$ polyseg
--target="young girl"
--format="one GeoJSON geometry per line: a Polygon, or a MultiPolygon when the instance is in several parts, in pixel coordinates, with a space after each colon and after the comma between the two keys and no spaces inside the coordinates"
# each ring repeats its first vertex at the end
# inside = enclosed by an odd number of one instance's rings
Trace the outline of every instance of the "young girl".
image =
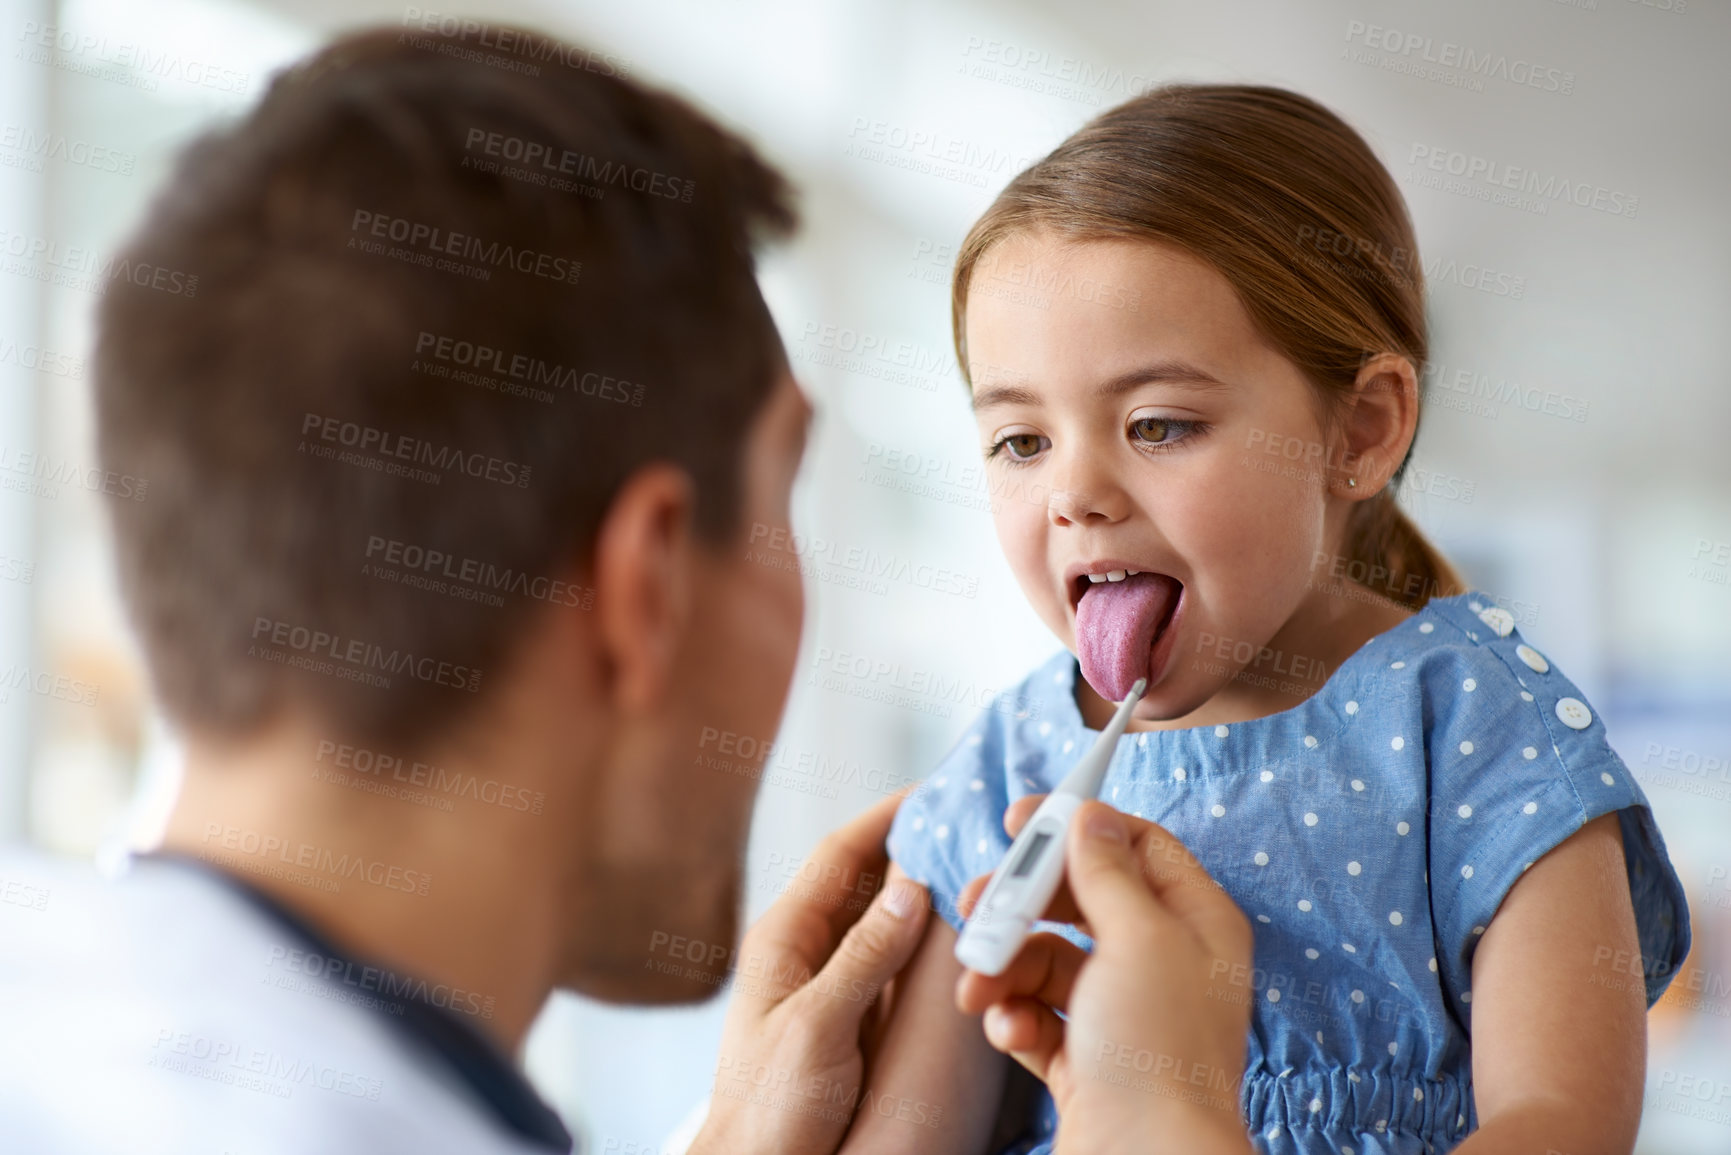
{"type": "MultiPolygon", "coordinates": [[[[1252,1003],[1248,1061],[1235,1101],[1218,1093],[1233,1080],[1128,1046],[1070,1057],[1070,1077],[1226,1101],[1265,1152],[1628,1151],[1633,1145],[1645,1072],[1645,1015],[1689,949],[1685,896],[1644,796],[1581,694],[1488,597],[1467,592],[1393,499],[1416,432],[1427,341],[1419,257],[1400,193],[1361,137],[1316,102],[1272,87],[1180,86],[1157,91],[1105,113],[1013,181],[966,237],[955,268],[952,318],[994,490],[996,531],[1027,598],[1066,647],[988,709],[896,816],[889,852],[942,909],[900,989],[847,1151],[1048,1151],[1060,1122],[1044,1092],[1027,1127],[1004,1127],[1007,1062],[954,1006],[957,893],[1008,849],[1003,814],[1018,797],[1048,792],[1091,743],[1135,678],[1149,679],[1100,797],[1173,833],[1254,921],[1254,968],[1220,977],[1219,996],[1252,1003]]],[[[997,1042],[1011,1052],[1058,1020],[1022,1007],[997,1042]]],[[[1158,1150],[1160,1136],[1125,1136],[1126,1150],[1158,1150]]]]}

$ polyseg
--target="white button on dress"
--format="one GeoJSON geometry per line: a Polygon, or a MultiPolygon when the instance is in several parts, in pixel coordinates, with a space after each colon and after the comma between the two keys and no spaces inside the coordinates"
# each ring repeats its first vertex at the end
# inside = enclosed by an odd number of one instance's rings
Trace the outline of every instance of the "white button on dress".
{"type": "Polygon", "coordinates": [[[1549,665],[1546,659],[1535,650],[1525,644],[1517,645],[1516,653],[1522,662],[1537,673],[1548,673],[1549,665]]]}
{"type": "Polygon", "coordinates": [[[1592,722],[1592,716],[1588,707],[1581,700],[1571,697],[1563,697],[1556,703],[1555,711],[1559,719],[1567,726],[1576,730],[1586,729],[1592,722]]]}
{"type": "Polygon", "coordinates": [[[1498,637],[1506,637],[1513,631],[1514,619],[1508,611],[1500,607],[1494,606],[1485,609],[1477,615],[1498,637]]]}

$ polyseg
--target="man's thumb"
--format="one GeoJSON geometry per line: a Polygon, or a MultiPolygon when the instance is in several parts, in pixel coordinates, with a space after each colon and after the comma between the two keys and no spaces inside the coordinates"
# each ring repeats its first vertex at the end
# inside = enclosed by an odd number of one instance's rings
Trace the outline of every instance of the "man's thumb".
{"type": "Polygon", "coordinates": [[[874,1002],[881,987],[905,967],[921,941],[930,906],[925,888],[904,877],[886,883],[860,918],[846,933],[828,962],[808,986],[815,994],[834,996],[822,1003],[860,1016],[874,1002]]]}
{"type": "Polygon", "coordinates": [[[1078,812],[1070,840],[1068,864],[1070,893],[1098,939],[1103,928],[1137,926],[1158,921],[1163,913],[1139,873],[1137,859],[1132,855],[1129,827],[1118,811],[1103,803],[1089,802],[1078,812]]]}

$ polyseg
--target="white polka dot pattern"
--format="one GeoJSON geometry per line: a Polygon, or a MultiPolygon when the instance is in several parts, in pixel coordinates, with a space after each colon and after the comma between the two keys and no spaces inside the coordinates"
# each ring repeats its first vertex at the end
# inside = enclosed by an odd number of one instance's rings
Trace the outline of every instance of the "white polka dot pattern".
{"type": "MultiPolygon", "coordinates": [[[[1169,828],[1252,918],[1256,933],[1255,1025],[1266,1045],[1263,1068],[1246,1077],[1252,1100],[1304,1111],[1329,1150],[1376,1150],[1358,1133],[1430,1133],[1437,1146],[1458,1144],[1470,1067],[1438,1072],[1427,1065],[1439,1053],[1470,1055],[1459,1024],[1467,1019],[1471,953],[1519,874],[1586,819],[1644,801],[1638,783],[1610,753],[1580,690],[1520,636],[1509,613],[1482,598],[1442,598],[1344,661],[1310,697],[1277,714],[1190,729],[1143,731],[1117,750],[1106,796],[1116,806],[1169,828]],[[1333,1029],[1317,1031],[1308,990],[1344,990],[1359,1012],[1332,1014],[1333,1029]],[[1362,1077],[1381,1097],[1342,1099],[1339,1088],[1362,1077]],[[1434,1000],[1456,1000],[1457,1015],[1434,1015],[1434,1000]]],[[[895,862],[933,888],[934,906],[953,922],[953,895],[1003,853],[1002,807],[1022,795],[1047,791],[1072,767],[1088,733],[1075,707],[1075,659],[1065,654],[1004,697],[1024,698],[1029,722],[989,710],[897,814],[889,845],[895,862]]],[[[1645,957],[1663,962],[1676,943],[1663,937],[1664,916],[1675,926],[1681,894],[1674,871],[1625,825],[1625,839],[1650,879],[1637,917],[1645,957]]],[[[1280,1118],[1247,1120],[1296,1152],[1280,1118]]],[[[1049,1137],[1056,1117],[1043,1105],[1039,1131],[1049,1137]]]]}

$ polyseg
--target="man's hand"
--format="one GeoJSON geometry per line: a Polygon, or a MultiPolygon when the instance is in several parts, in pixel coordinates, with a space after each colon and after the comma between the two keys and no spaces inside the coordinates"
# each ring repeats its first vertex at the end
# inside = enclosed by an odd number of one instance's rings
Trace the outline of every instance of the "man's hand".
{"type": "MultiPolygon", "coordinates": [[[[1062,1117],[1055,1148],[1069,1155],[1162,1150],[1238,1154],[1252,1151],[1237,1105],[1253,994],[1249,977],[1253,940],[1250,922],[1181,842],[1163,828],[1092,801],[1078,810],[1067,847],[1066,878],[1045,917],[1074,924],[1096,940],[1091,956],[1056,934],[1035,934],[1004,973],[994,978],[967,971],[957,985],[957,1005],[966,1013],[984,1013],[988,1040],[1047,1082],[1062,1117]]],[[[1037,796],[1018,800],[1004,823],[1013,837],[1039,804],[1037,796]]],[[[970,882],[959,905],[969,911],[990,876],[970,882]]]]}
{"type": "Polygon", "coordinates": [[[865,1050],[876,1033],[883,986],[905,967],[920,942],[929,908],[926,890],[892,869],[883,887],[866,906],[858,881],[863,874],[884,877],[887,864],[884,842],[902,796],[881,801],[823,840],[798,874],[799,879],[743,937],[707,1119],[688,1155],[831,1155],[848,1129],[865,1080],[865,1050]]]}

